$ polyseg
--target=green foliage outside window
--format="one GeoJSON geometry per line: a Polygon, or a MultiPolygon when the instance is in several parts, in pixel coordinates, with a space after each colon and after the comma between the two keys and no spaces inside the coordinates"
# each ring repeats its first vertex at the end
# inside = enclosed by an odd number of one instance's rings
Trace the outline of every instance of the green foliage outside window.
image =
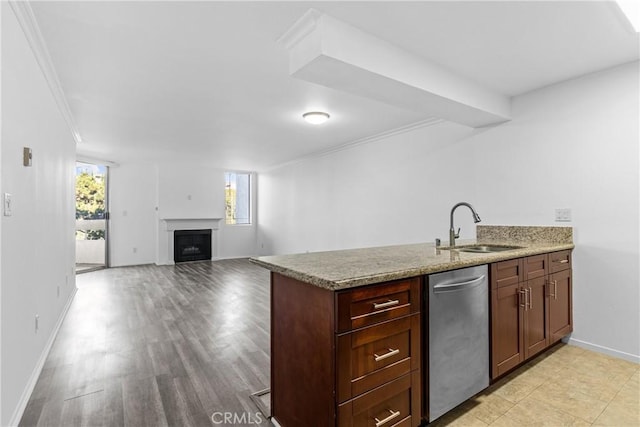
{"type": "MultiPolygon", "coordinates": [[[[88,174],[86,171],[76,175],[76,219],[93,220],[105,218],[105,187],[103,177],[99,175],[88,174]]],[[[76,233],[76,239],[99,240],[105,238],[105,230],[78,230],[76,233]]]]}

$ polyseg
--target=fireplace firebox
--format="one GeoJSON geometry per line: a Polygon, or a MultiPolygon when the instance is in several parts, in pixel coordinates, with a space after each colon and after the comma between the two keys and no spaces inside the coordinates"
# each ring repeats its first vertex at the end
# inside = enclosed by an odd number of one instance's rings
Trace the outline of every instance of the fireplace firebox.
{"type": "Polygon", "coordinates": [[[212,229],[203,229],[201,230],[174,230],[174,259],[175,263],[191,261],[207,260],[211,260],[212,252],[212,229]]]}

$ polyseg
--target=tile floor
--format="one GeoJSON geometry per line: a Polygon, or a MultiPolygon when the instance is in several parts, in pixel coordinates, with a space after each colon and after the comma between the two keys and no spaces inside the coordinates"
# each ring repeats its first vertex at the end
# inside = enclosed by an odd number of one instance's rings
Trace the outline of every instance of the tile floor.
{"type": "Polygon", "coordinates": [[[608,426],[623,427],[640,426],[640,365],[583,349],[570,345],[560,344],[497,382],[486,390],[434,422],[429,426],[523,426],[527,425],[544,426],[608,426]]]}

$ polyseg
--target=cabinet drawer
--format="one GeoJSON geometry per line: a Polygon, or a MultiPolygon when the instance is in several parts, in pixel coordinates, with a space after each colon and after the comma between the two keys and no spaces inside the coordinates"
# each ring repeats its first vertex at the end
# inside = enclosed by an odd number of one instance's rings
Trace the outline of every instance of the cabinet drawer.
{"type": "Polygon", "coordinates": [[[517,284],[523,280],[523,258],[504,261],[491,264],[491,289],[517,284]]]}
{"type": "Polygon", "coordinates": [[[571,269],[572,265],[571,258],[571,250],[567,250],[563,251],[555,252],[549,254],[549,272],[552,273],[569,269],[571,269]]]}
{"type": "Polygon", "coordinates": [[[410,372],[420,368],[420,314],[394,320],[339,336],[337,340],[338,374],[338,402],[343,402],[410,372]]]}
{"type": "Polygon", "coordinates": [[[418,371],[404,376],[375,389],[343,404],[338,406],[338,427],[372,427],[377,425],[381,427],[388,427],[411,426],[419,424],[420,416],[420,394],[419,390],[420,384],[418,371]]]}
{"type": "Polygon", "coordinates": [[[379,285],[366,286],[342,292],[337,293],[337,331],[342,332],[363,327],[388,320],[419,312],[420,308],[420,277],[410,279],[390,282],[379,285]]]}
{"type": "Polygon", "coordinates": [[[524,273],[523,277],[523,281],[526,281],[538,278],[543,277],[548,273],[548,254],[541,254],[539,255],[529,256],[524,258],[523,265],[523,269],[524,273]]]}

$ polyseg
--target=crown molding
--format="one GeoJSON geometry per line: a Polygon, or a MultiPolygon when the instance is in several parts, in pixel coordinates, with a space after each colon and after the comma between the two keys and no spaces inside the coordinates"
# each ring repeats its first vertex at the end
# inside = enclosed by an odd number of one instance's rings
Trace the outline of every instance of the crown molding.
{"type": "Polygon", "coordinates": [[[76,153],[76,162],[80,162],[85,163],[96,165],[102,165],[110,167],[116,167],[121,166],[117,163],[112,161],[106,160],[100,158],[83,155],[79,153],[76,153]]]}
{"type": "Polygon", "coordinates": [[[387,138],[422,128],[433,126],[445,122],[446,120],[439,118],[432,117],[427,119],[404,126],[396,128],[373,135],[351,141],[322,150],[316,151],[306,155],[301,156],[289,161],[278,164],[263,170],[262,172],[267,172],[307,160],[324,156],[333,153],[349,149],[354,147],[371,143],[387,138]]]}
{"type": "Polygon", "coordinates": [[[317,27],[318,22],[322,16],[321,12],[315,9],[311,8],[296,21],[277,41],[277,43],[283,45],[286,49],[290,49],[317,27]]]}
{"type": "Polygon", "coordinates": [[[46,80],[56,103],[61,113],[69,128],[76,143],[81,143],[81,138],[61,85],[54,67],[43,37],[32,9],[29,2],[25,0],[9,0],[9,4],[19,23],[23,31],[46,80]]]}

